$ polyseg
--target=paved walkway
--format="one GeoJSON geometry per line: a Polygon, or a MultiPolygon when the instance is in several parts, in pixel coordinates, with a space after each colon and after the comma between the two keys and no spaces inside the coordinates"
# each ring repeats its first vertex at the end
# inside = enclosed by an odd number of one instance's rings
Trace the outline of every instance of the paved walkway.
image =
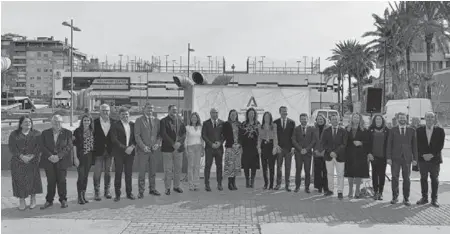
{"type": "MultiPolygon", "coordinates": [[[[298,223],[305,225],[317,224],[324,228],[337,225],[354,224],[350,227],[372,226],[383,224],[387,228],[391,227],[397,230],[397,225],[434,226],[435,229],[450,225],[450,183],[445,182],[441,184],[439,192],[441,207],[437,209],[429,205],[405,207],[401,205],[391,205],[387,203],[391,198],[389,192],[390,183],[386,185],[385,201],[375,202],[370,199],[360,200],[347,200],[339,201],[336,197],[326,198],[314,191],[310,194],[279,191],[263,191],[261,187],[263,183],[261,179],[256,180],[256,189],[243,188],[244,180],[240,178],[237,183],[239,190],[218,192],[213,185],[213,192],[208,193],[204,191],[192,192],[186,190],[183,194],[173,194],[169,196],[153,197],[146,194],[145,199],[132,201],[123,198],[120,202],[116,203],[111,200],[92,201],[87,205],[76,205],[76,173],[69,171],[68,182],[69,208],[60,209],[57,202],[54,207],[44,211],[38,209],[23,211],[17,211],[18,201],[12,195],[9,171],[2,171],[2,233],[15,233],[32,229],[34,234],[55,233],[106,233],[110,234],[129,233],[264,233],[273,234],[273,227],[293,228],[282,233],[311,233],[309,232],[296,232],[298,223]]],[[[412,182],[411,202],[415,202],[420,196],[420,186],[418,182],[412,182]]],[[[157,176],[157,190],[163,191],[162,175],[157,176]]],[[[92,180],[89,180],[88,200],[93,198],[92,180]]],[[[44,194],[39,194],[38,203],[44,203],[44,194]]],[[[137,191],[137,180],[133,179],[133,190],[137,191]]],[[[46,185],[44,176],[42,184],[46,185]]]]}

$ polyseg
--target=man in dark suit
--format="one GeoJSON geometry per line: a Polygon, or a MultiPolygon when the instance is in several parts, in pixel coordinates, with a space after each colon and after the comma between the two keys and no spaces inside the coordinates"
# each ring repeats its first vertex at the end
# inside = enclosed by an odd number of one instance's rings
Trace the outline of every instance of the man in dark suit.
{"type": "Polygon", "coordinates": [[[70,130],[60,127],[63,120],[60,115],[54,115],[51,120],[52,128],[43,131],[41,135],[41,164],[45,171],[47,179],[47,189],[46,202],[40,209],[45,209],[53,205],[54,196],[56,192],[56,187],[58,190],[59,200],[61,204],[61,208],[67,208],[67,187],[66,182],[67,170],[72,164],[72,155],[71,155],[73,146],[72,133],[70,130]]]}
{"type": "Polygon", "coordinates": [[[298,192],[300,188],[301,182],[301,173],[304,165],[305,171],[305,192],[310,193],[309,187],[310,183],[311,172],[312,152],[312,148],[314,144],[314,128],[311,126],[307,126],[308,119],[308,115],[306,113],[302,113],[299,118],[301,124],[295,128],[294,132],[292,136],[292,142],[295,149],[295,154],[296,174],[295,181],[296,187],[294,192],[298,192]]]}
{"type": "Polygon", "coordinates": [[[159,196],[160,194],[156,189],[155,185],[156,169],[155,151],[159,148],[160,141],[159,124],[159,120],[153,116],[153,107],[150,103],[146,103],[144,110],[144,114],[136,120],[135,124],[135,137],[137,145],[136,148],[136,156],[138,161],[139,169],[139,175],[138,179],[139,187],[139,191],[138,198],[141,199],[144,197],[145,185],[145,174],[148,169],[149,189],[149,194],[159,196]]]}
{"type": "Polygon", "coordinates": [[[114,157],[115,171],[114,185],[115,189],[115,196],[114,201],[116,202],[120,201],[121,192],[122,172],[126,173],[125,174],[125,179],[126,195],[128,199],[132,200],[136,199],[132,193],[132,171],[136,144],[135,140],[134,127],[134,123],[129,121],[129,113],[128,108],[122,106],[119,110],[120,120],[113,124],[111,128],[111,141],[113,145],[112,152],[112,156],[114,157]]]}
{"type": "Polygon", "coordinates": [[[161,152],[162,152],[164,171],[165,173],[164,180],[166,192],[165,193],[166,195],[170,195],[170,192],[172,181],[173,180],[174,191],[178,193],[184,193],[180,186],[183,155],[183,153],[185,150],[186,128],[182,120],[178,115],[177,111],[177,107],[174,105],[169,105],[168,109],[169,113],[168,115],[160,121],[160,132],[162,139],[161,152]]]}
{"type": "Polygon", "coordinates": [[[223,134],[223,121],[218,118],[218,112],[216,109],[212,108],[210,112],[210,119],[204,122],[202,128],[202,138],[205,142],[205,156],[206,154],[205,163],[204,177],[205,181],[205,190],[209,192],[211,191],[209,180],[210,178],[210,173],[213,160],[215,161],[216,169],[217,183],[218,183],[217,187],[219,191],[223,191],[222,182],[222,166],[224,149],[223,148],[223,143],[224,139],[223,134]]]}
{"type": "Polygon", "coordinates": [[[428,175],[430,175],[431,181],[431,197],[432,201],[431,204],[436,207],[439,207],[438,198],[438,192],[440,165],[443,161],[441,152],[444,146],[445,137],[445,133],[443,129],[435,125],[435,114],[431,112],[425,114],[426,126],[422,126],[417,129],[417,137],[419,161],[419,168],[421,176],[421,188],[422,198],[416,203],[419,205],[428,204],[428,175]]]}
{"type": "Polygon", "coordinates": [[[112,147],[110,135],[110,131],[111,125],[113,121],[110,117],[110,106],[107,104],[102,104],[100,107],[100,117],[94,120],[94,148],[93,152],[94,160],[94,168],[93,179],[94,191],[95,195],[94,200],[99,201],[101,200],[100,195],[100,182],[101,178],[102,170],[104,170],[104,195],[107,200],[112,198],[110,191],[111,178],[110,174],[112,170],[112,156],[111,158],[112,147]]]}
{"type": "Polygon", "coordinates": [[[322,139],[325,152],[324,156],[327,170],[328,190],[325,194],[327,196],[333,195],[334,189],[334,170],[336,167],[338,187],[337,190],[339,199],[343,199],[344,180],[345,158],[345,151],[347,143],[347,134],[344,129],[339,127],[339,121],[337,115],[333,115],[330,117],[331,127],[324,130],[322,139]]]}
{"type": "Polygon", "coordinates": [[[291,119],[287,118],[288,112],[288,108],[284,106],[279,107],[279,112],[281,117],[273,122],[278,126],[277,129],[277,134],[279,147],[281,148],[281,152],[277,156],[277,184],[274,190],[279,190],[281,186],[282,178],[282,168],[283,162],[285,159],[285,190],[289,192],[292,190],[289,187],[289,182],[292,158],[294,151],[292,141],[292,137],[295,127],[295,122],[291,119]]]}
{"type": "Polygon", "coordinates": [[[402,171],[403,187],[404,205],[408,206],[412,205],[409,200],[410,192],[410,181],[411,165],[417,165],[418,156],[416,131],[412,128],[407,126],[407,118],[405,113],[398,113],[398,127],[393,127],[389,133],[386,152],[387,156],[387,162],[391,167],[393,200],[392,198],[391,204],[395,204],[398,202],[399,190],[399,180],[400,170],[402,171]]]}

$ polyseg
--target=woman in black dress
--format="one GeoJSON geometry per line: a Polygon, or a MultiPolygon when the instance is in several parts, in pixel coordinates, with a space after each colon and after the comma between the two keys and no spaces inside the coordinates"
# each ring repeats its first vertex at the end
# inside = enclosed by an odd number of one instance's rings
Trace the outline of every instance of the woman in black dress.
{"type": "Polygon", "coordinates": [[[314,159],[313,163],[314,177],[314,186],[318,191],[320,193],[324,192],[325,194],[328,190],[328,186],[327,173],[324,156],[325,151],[323,145],[322,140],[323,132],[326,127],[326,119],[324,115],[320,114],[316,117],[315,123],[315,127],[313,137],[314,135],[314,144],[313,148],[314,150],[313,155],[314,159]]]}
{"type": "Polygon", "coordinates": [[[369,172],[368,149],[369,148],[368,141],[368,134],[364,127],[364,122],[361,115],[357,113],[354,113],[351,118],[350,124],[347,128],[348,133],[348,137],[346,149],[346,154],[345,169],[344,176],[348,178],[349,186],[349,198],[353,198],[353,185],[356,184],[355,194],[354,197],[357,198],[361,198],[360,189],[362,178],[369,178],[369,172]]]}
{"type": "Polygon", "coordinates": [[[259,122],[257,120],[257,114],[254,108],[249,108],[246,113],[246,119],[244,123],[242,123],[240,130],[240,137],[243,151],[242,156],[242,162],[241,164],[244,169],[244,173],[246,178],[246,188],[254,188],[254,181],[256,174],[256,170],[260,168],[260,161],[258,152],[257,147],[257,142],[259,134],[258,130],[259,126],[259,122]],[[250,169],[251,171],[251,180],[250,177],[250,169]]]}
{"type": "Polygon", "coordinates": [[[35,194],[42,194],[42,185],[39,167],[40,149],[39,145],[40,139],[40,132],[33,129],[33,123],[31,118],[28,115],[20,117],[19,122],[19,128],[10,134],[8,143],[9,149],[12,155],[11,162],[11,170],[12,180],[13,196],[19,198],[20,200],[19,210],[26,210],[26,203],[25,199],[29,196],[31,196],[29,209],[32,209],[36,207],[36,199],[35,194]]]}
{"type": "Polygon", "coordinates": [[[91,167],[93,163],[92,158],[93,147],[94,143],[93,130],[93,122],[92,117],[88,114],[84,114],[81,119],[79,127],[73,132],[74,138],[73,144],[74,146],[74,153],[76,152],[74,159],[75,166],[77,166],[78,175],[77,184],[78,200],[78,204],[82,205],[89,202],[88,201],[85,196],[85,194],[87,187],[89,172],[91,167]]]}

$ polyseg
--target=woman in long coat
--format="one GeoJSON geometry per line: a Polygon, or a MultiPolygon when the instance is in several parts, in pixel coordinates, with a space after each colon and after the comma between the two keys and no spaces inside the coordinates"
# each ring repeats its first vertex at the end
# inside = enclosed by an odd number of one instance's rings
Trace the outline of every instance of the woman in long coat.
{"type": "Polygon", "coordinates": [[[254,188],[254,181],[256,174],[256,170],[260,169],[260,161],[258,152],[257,147],[257,143],[259,134],[258,130],[259,126],[259,122],[257,120],[257,116],[256,112],[254,108],[249,108],[246,113],[246,121],[241,125],[240,132],[240,137],[243,151],[242,156],[242,165],[246,179],[246,188],[254,188]],[[250,178],[250,169],[251,171],[251,181],[250,178]]]}
{"type": "Polygon", "coordinates": [[[224,173],[224,177],[228,177],[228,186],[229,190],[237,190],[236,181],[236,176],[239,176],[241,172],[241,162],[242,148],[240,143],[239,134],[240,123],[239,123],[237,111],[233,109],[229,113],[227,122],[224,123],[223,128],[223,132],[225,143],[225,154],[224,173]]]}
{"type": "Polygon", "coordinates": [[[369,178],[369,163],[368,159],[369,137],[368,133],[364,127],[364,122],[361,115],[357,113],[353,113],[350,124],[347,128],[348,133],[348,137],[346,149],[346,154],[345,169],[344,176],[348,178],[349,186],[349,198],[360,198],[360,187],[362,178],[369,178]],[[353,195],[353,185],[356,184],[355,195],[353,195]]]}
{"type": "Polygon", "coordinates": [[[314,134],[313,132],[314,141],[313,150],[314,148],[313,157],[314,159],[313,164],[314,182],[314,186],[318,191],[320,193],[324,192],[325,194],[328,190],[328,186],[327,173],[326,166],[324,158],[324,152],[325,152],[322,141],[323,132],[326,128],[326,119],[323,114],[319,114],[316,118],[315,123],[314,134]]]}
{"type": "Polygon", "coordinates": [[[40,141],[40,132],[34,129],[32,119],[28,116],[22,116],[19,120],[19,125],[18,129],[12,132],[9,137],[9,149],[12,155],[11,162],[11,170],[12,180],[13,196],[19,198],[19,210],[26,210],[26,203],[25,199],[31,195],[29,208],[32,209],[36,207],[36,199],[35,194],[42,194],[42,185],[39,167],[40,155],[39,139],[40,141]]]}

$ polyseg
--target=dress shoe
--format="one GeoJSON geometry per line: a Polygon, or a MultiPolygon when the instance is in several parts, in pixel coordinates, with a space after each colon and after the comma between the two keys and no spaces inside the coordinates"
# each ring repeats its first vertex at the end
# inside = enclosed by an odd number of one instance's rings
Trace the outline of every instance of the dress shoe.
{"type": "Polygon", "coordinates": [[[439,204],[437,201],[438,200],[433,200],[431,203],[431,205],[437,208],[439,208],[440,205],[439,204]]]}
{"type": "Polygon", "coordinates": [[[106,199],[112,199],[112,196],[109,191],[105,189],[106,190],[104,195],[106,199]]]}
{"type": "Polygon", "coordinates": [[[308,188],[307,188],[304,190],[306,191],[304,192],[309,194],[310,193],[310,189],[308,188]]]}
{"type": "Polygon", "coordinates": [[[120,196],[117,196],[114,198],[114,202],[119,202],[120,200],[120,196]]]}
{"type": "Polygon", "coordinates": [[[166,189],[165,195],[170,195],[171,193],[170,189],[166,189]]]}
{"type": "Polygon", "coordinates": [[[327,193],[326,191],[324,195],[327,196],[332,196],[333,194],[333,192],[329,191],[327,191],[327,193]]]}
{"type": "Polygon", "coordinates": [[[383,196],[381,192],[378,197],[379,202],[380,201],[383,200],[383,196]]]}
{"type": "Polygon", "coordinates": [[[41,207],[39,208],[42,210],[46,209],[54,205],[53,204],[52,202],[45,202],[45,204],[41,207]]]}
{"type": "Polygon", "coordinates": [[[268,184],[266,182],[263,187],[263,190],[267,190],[268,186],[268,184]]]}
{"type": "Polygon", "coordinates": [[[206,186],[205,184],[205,189],[207,192],[211,192],[211,189],[209,184],[207,184],[206,186]]]}
{"type": "Polygon", "coordinates": [[[397,204],[398,202],[398,198],[394,197],[391,201],[390,203],[393,204],[397,204]]]}
{"type": "Polygon", "coordinates": [[[318,189],[318,193],[322,193],[322,189],[318,189]]]}
{"type": "Polygon", "coordinates": [[[374,200],[378,200],[379,195],[378,192],[376,192],[373,197],[374,200]]]}
{"type": "Polygon", "coordinates": [[[404,199],[403,204],[406,206],[410,206],[411,204],[409,200],[408,199],[404,199]]]}
{"type": "Polygon", "coordinates": [[[134,195],[133,194],[129,194],[128,196],[127,194],[127,198],[130,200],[135,200],[136,199],[134,195]]]}
{"type": "Polygon", "coordinates": [[[155,188],[154,190],[150,190],[149,194],[152,195],[156,196],[160,196],[161,195],[155,188]]]}
{"type": "Polygon", "coordinates": [[[296,187],[294,191],[296,193],[298,193],[300,189],[300,187],[296,187]]]}
{"type": "Polygon", "coordinates": [[[65,200],[61,201],[61,208],[67,208],[68,206],[68,205],[67,201],[63,201],[65,200]]]}
{"type": "Polygon", "coordinates": [[[94,199],[96,201],[101,201],[102,200],[99,194],[99,192],[95,192],[94,199]]]}
{"type": "Polygon", "coordinates": [[[343,199],[343,193],[338,193],[338,199],[341,200],[343,199]]]}
{"type": "Polygon", "coordinates": [[[138,195],[137,199],[138,198],[139,199],[143,199],[144,197],[144,196],[143,192],[139,192],[138,195]]]}
{"type": "Polygon", "coordinates": [[[254,188],[254,184],[255,180],[253,177],[250,182],[250,188],[254,188]]]}
{"type": "Polygon", "coordinates": [[[183,193],[183,190],[180,188],[174,188],[173,190],[178,193],[183,193]]]}
{"type": "Polygon", "coordinates": [[[290,192],[292,191],[287,185],[285,188],[285,191],[290,192]]]}
{"type": "Polygon", "coordinates": [[[420,200],[415,203],[418,205],[424,205],[428,203],[429,202],[427,198],[421,198],[420,200]]]}
{"type": "Polygon", "coordinates": [[[224,190],[223,189],[222,184],[218,184],[217,189],[220,191],[224,190]]]}
{"type": "Polygon", "coordinates": [[[278,190],[282,187],[279,185],[275,185],[277,186],[274,188],[274,190],[278,190]]]}

